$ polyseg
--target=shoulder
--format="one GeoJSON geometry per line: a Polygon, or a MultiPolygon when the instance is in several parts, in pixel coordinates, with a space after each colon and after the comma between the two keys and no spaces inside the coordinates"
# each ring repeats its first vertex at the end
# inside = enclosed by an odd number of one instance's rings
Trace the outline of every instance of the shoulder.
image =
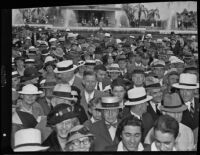
{"type": "Polygon", "coordinates": [[[143,144],[144,150],[145,151],[151,151],[151,145],[149,144],[143,144]]]}
{"type": "Polygon", "coordinates": [[[105,147],[104,151],[117,151],[118,145],[116,144],[114,145],[110,145],[105,147]]]}

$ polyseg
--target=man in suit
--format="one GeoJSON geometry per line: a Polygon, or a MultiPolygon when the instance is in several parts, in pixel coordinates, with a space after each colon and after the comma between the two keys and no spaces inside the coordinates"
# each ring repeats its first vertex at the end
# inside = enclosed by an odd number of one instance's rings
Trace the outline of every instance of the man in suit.
{"type": "Polygon", "coordinates": [[[148,101],[147,110],[148,113],[152,116],[154,123],[157,119],[161,114],[161,113],[159,109],[160,105],[161,107],[161,102],[163,98],[163,94],[160,83],[159,84],[159,80],[155,80],[157,79],[152,77],[152,79],[156,79],[151,81],[147,80],[146,83],[146,87],[145,87],[147,91],[147,94],[153,97],[151,101],[148,101]]]}
{"type": "Polygon", "coordinates": [[[183,102],[188,108],[187,110],[183,112],[183,115],[181,123],[182,123],[189,127],[193,130],[199,126],[199,99],[197,98],[195,98],[195,89],[198,89],[199,87],[199,85],[197,81],[197,76],[193,74],[187,73],[182,73],[181,75],[180,73],[179,83],[176,83],[172,85],[174,87],[180,89],[180,95],[183,101],[183,102]]]}
{"type": "Polygon", "coordinates": [[[96,65],[94,68],[95,73],[96,71],[97,83],[97,84],[95,88],[96,89],[102,91],[103,91],[106,86],[110,85],[111,81],[107,76],[107,70],[105,66],[103,65],[96,65]]]}
{"type": "Polygon", "coordinates": [[[100,109],[101,109],[102,113],[102,120],[96,122],[91,126],[90,130],[95,136],[96,137],[94,141],[94,151],[104,151],[105,147],[111,145],[118,144],[119,141],[117,137],[116,136],[116,132],[119,121],[117,118],[117,117],[119,113],[119,109],[123,107],[119,102],[119,98],[117,97],[113,97],[107,96],[109,97],[102,97],[101,100],[101,104],[100,104],[95,108],[100,109]]]}
{"type": "Polygon", "coordinates": [[[66,60],[59,62],[56,64],[56,69],[55,67],[54,71],[57,75],[56,74],[57,78],[57,82],[60,83],[67,83],[71,86],[75,86],[81,90],[83,89],[82,82],[81,78],[80,78],[76,76],[75,77],[74,71],[77,67],[78,66],[74,65],[72,60],[66,60]]]}
{"type": "Polygon", "coordinates": [[[143,142],[144,140],[144,138],[153,125],[153,121],[152,117],[147,111],[147,101],[150,101],[152,98],[152,96],[147,95],[145,89],[142,87],[138,87],[131,89],[127,92],[128,94],[128,100],[129,101],[125,102],[125,108],[123,110],[122,114],[122,118],[125,118],[126,116],[133,115],[139,119],[143,121],[142,122],[144,125],[144,130],[141,141],[143,142]]]}
{"type": "Polygon", "coordinates": [[[97,75],[93,72],[89,71],[85,71],[83,75],[83,84],[84,88],[81,91],[81,101],[80,103],[83,107],[84,108],[86,113],[89,119],[91,117],[89,112],[88,110],[88,106],[89,102],[92,98],[96,98],[101,97],[107,94],[105,93],[95,89],[97,81],[96,76],[97,75]]]}

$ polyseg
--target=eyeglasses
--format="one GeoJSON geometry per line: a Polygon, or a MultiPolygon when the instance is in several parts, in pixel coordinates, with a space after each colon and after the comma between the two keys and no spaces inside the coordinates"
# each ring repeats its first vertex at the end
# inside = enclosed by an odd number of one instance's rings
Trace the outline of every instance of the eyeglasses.
{"type": "Polygon", "coordinates": [[[74,140],[72,143],[76,146],[80,146],[81,144],[81,143],[85,145],[87,145],[91,142],[90,141],[88,137],[82,140],[74,140]]]}
{"type": "Polygon", "coordinates": [[[68,138],[72,136],[73,135],[77,134],[78,133],[85,135],[89,134],[90,133],[88,128],[86,127],[82,127],[82,128],[76,131],[73,131],[68,134],[68,138]]]}

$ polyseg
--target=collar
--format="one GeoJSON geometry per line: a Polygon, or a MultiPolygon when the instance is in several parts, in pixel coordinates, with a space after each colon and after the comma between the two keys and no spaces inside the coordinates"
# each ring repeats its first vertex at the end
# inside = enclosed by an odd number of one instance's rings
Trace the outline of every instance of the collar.
{"type": "Polygon", "coordinates": [[[151,101],[150,102],[150,103],[152,107],[154,110],[155,112],[156,110],[156,104],[158,104],[158,109],[160,110],[161,103],[155,103],[151,101]]]}
{"type": "Polygon", "coordinates": [[[73,76],[73,78],[68,82],[70,85],[71,87],[73,85],[75,78],[75,76],[73,76]]]}
{"type": "Polygon", "coordinates": [[[12,88],[12,91],[16,91],[16,88],[12,88]]]}
{"type": "MultiPolygon", "coordinates": [[[[83,92],[85,92],[85,96],[86,100],[87,101],[90,95],[90,99],[92,99],[94,96],[94,91],[91,93],[90,94],[86,91],[83,92]]],[[[89,101],[88,100],[88,102],[89,102],[89,101]]]]}
{"type": "Polygon", "coordinates": [[[135,62],[135,66],[141,66],[142,65],[141,61],[139,64],[135,62]]]}
{"type": "Polygon", "coordinates": [[[194,97],[192,100],[185,103],[185,104],[188,108],[189,112],[191,107],[191,102],[194,108],[194,97]]]}
{"type": "MultiPolygon", "coordinates": [[[[117,151],[126,151],[128,150],[124,150],[122,141],[120,141],[118,145],[117,151]]],[[[143,151],[144,149],[143,145],[141,144],[143,143],[139,143],[137,151],[143,151]]]]}
{"type": "Polygon", "coordinates": [[[91,120],[92,123],[94,123],[98,120],[95,120],[93,116],[92,116],[90,120],[91,120]]]}
{"type": "Polygon", "coordinates": [[[142,119],[141,116],[138,115],[131,111],[129,112],[140,120],[142,119]]]}
{"type": "MultiPolygon", "coordinates": [[[[118,122],[116,118],[116,121],[110,124],[113,124],[114,124],[118,122]]],[[[105,119],[105,124],[109,124],[111,123],[107,122],[105,119]]]]}
{"type": "MultiPolygon", "coordinates": [[[[156,146],[154,141],[151,145],[151,151],[159,151],[156,146]]],[[[177,151],[175,147],[174,146],[172,151],[177,151]]]]}

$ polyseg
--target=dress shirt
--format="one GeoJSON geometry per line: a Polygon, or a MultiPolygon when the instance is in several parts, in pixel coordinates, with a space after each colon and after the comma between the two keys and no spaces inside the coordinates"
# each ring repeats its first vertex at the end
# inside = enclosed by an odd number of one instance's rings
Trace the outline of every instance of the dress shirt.
{"type": "Polygon", "coordinates": [[[85,98],[87,103],[89,103],[89,102],[94,96],[94,91],[91,93],[89,94],[86,90],[85,92],[85,98]]]}
{"type": "Polygon", "coordinates": [[[141,116],[138,115],[131,111],[130,110],[131,115],[133,115],[139,119],[140,120],[142,120],[141,116]]]}
{"type": "Polygon", "coordinates": [[[95,89],[97,90],[97,85],[99,84],[100,91],[104,91],[103,90],[102,82],[97,82],[95,89]]]}
{"type": "Polygon", "coordinates": [[[75,76],[73,76],[73,78],[68,82],[70,86],[72,86],[74,82],[75,78],[75,76]]]}
{"type": "MultiPolygon", "coordinates": [[[[122,141],[120,141],[118,145],[117,152],[120,151],[127,151],[129,150],[124,150],[122,141]]],[[[144,149],[143,145],[141,144],[143,143],[139,143],[138,148],[137,152],[138,151],[143,151],[144,149]]]]}
{"type": "Polygon", "coordinates": [[[150,103],[154,111],[156,112],[156,104],[158,104],[158,107],[157,105],[159,112],[160,110],[161,103],[153,103],[151,100],[150,103]]]}
{"type": "MultiPolygon", "coordinates": [[[[110,134],[110,135],[112,139],[113,140],[114,140],[117,128],[116,128],[112,126],[108,129],[110,134]]],[[[117,119],[114,123],[111,124],[113,124],[117,123],[117,119]]],[[[108,124],[110,123],[106,122],[104,123],[108,124]]]]}
{"type": "Polygon", "coordinates": [[[192,101],[189,101],[184,104],[188,107],[189,112],[191,109],[191,102],[192,104],[194,109],[195,109],[194,104],[194,99],[193,97],[192,101]]]}

